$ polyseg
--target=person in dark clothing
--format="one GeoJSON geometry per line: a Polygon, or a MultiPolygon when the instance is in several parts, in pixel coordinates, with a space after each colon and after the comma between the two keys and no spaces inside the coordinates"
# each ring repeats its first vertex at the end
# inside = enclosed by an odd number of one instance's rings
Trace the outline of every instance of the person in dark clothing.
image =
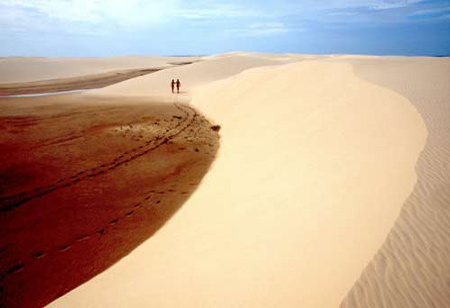
{"type": "Polygon", "coordinates": [[[178,94],[181,86],[181,81],[180,83],[179,79],[177,79],[176,84],[177,90],[177,92],[178,94]]]}
{"type": "Polygon", "coordinates": [[[172,93],[174,93],[175,83],[174,79],[172,79],[171,84],[172,93]]]}

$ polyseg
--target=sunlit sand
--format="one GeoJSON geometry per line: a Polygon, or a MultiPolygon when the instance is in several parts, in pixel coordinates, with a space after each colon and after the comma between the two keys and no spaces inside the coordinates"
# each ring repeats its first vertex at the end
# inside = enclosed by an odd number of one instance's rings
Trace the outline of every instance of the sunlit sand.
{"type": "Polygon", "coordinates": [[[431,303],[440,308],[450,301],[450,293],[442,273],[450,270],[450,217],[446,205],[450,199],[450,172],[449,107],[450,62],[448,58],[333,55],[264,54],[236,52],[213,56],[175,58],[136,58],[132,68],[127,57],[109,70],[87,72],[71,63],[58,60],[65,73],[26,76],[26,60],[22,73],[0,82],[25,87],[26,83],[61,78],[88,78],[88,74],[108,74],[117,69],[159,69],[144,75],[87,92],[47,97],[1,98],[2,152],[1,172],[5,175],[2,187],[0,217],[4,245],[0,247],[2,275],[0,282],[6,303],[33,306],[51,303],[49,307],[339,307],[425,307],[431,303]],[[169,81],[181,79],[181,94],[171,94],[169,81]]]}

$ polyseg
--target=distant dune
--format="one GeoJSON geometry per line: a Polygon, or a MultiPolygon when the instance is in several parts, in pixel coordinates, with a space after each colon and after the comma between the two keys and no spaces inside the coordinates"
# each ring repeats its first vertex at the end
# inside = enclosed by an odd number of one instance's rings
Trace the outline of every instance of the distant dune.
{"type": "MultiPolygon", "coordinates": [[[[265,57],[256,57],[231,54],[220,57],[207,57],[207,60],[189,65],[167,69],[141,78],[136,78],[127,82],[126,81],[97,91],[90,92],[91,95],[116,96],[152,97],[164,100],[168,98],[168,92],[170,92],[170,83],[172,79],[180,79],[182,83],[182,95],[177,97],[189,101],[196,89],[209,83],[236,75],[248,69],[257,67],[270,66],[284,64],[294,62],[293,58],[278,60],[265,57]]],[[[173,97],[169,96],[170,100],[173,97]]]]}
{"type": "Polygon", "coordinates": [[[98,74],[121,70],[170,67],[181,61],[186,61],[188,58],[190,62],[200,59],[197,57],[178,57],[180,58],[168,57],[134,56],[121,57],[91,58],[34,58],[22,57],[0,58],[0,83],[9,83],[30,82],[61,78],[70,78],[93,74],[98,74]]]}

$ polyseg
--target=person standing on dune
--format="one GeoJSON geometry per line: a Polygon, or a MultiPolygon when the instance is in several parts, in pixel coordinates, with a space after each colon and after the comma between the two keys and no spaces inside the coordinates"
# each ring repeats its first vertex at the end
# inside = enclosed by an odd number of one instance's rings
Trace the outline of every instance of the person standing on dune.
{"type": "Polygon", "coordinates": [[[176,82],[177,90],[177,92],[178,94],[181,86],[181,83],[178,78],[176,82]]]}
{"type": "Polygon", "coordinates": [[[172,93],[174,93],[175,82],[174,79],[172,79],[171,84],[172,93]]]}

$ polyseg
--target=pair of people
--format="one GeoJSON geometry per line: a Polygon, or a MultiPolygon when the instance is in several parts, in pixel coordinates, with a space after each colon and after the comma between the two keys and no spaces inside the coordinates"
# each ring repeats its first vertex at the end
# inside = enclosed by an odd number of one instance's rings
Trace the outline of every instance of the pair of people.
{"type": "Polygon", "coordinates": [[[175,83],[174,79],[172,79],[171,84],[172,93],[174,93],[174,89],[176,85],[177,91],[178,94],[181,86],[181,83],[178,78],[176,82],[175,83]]]}

